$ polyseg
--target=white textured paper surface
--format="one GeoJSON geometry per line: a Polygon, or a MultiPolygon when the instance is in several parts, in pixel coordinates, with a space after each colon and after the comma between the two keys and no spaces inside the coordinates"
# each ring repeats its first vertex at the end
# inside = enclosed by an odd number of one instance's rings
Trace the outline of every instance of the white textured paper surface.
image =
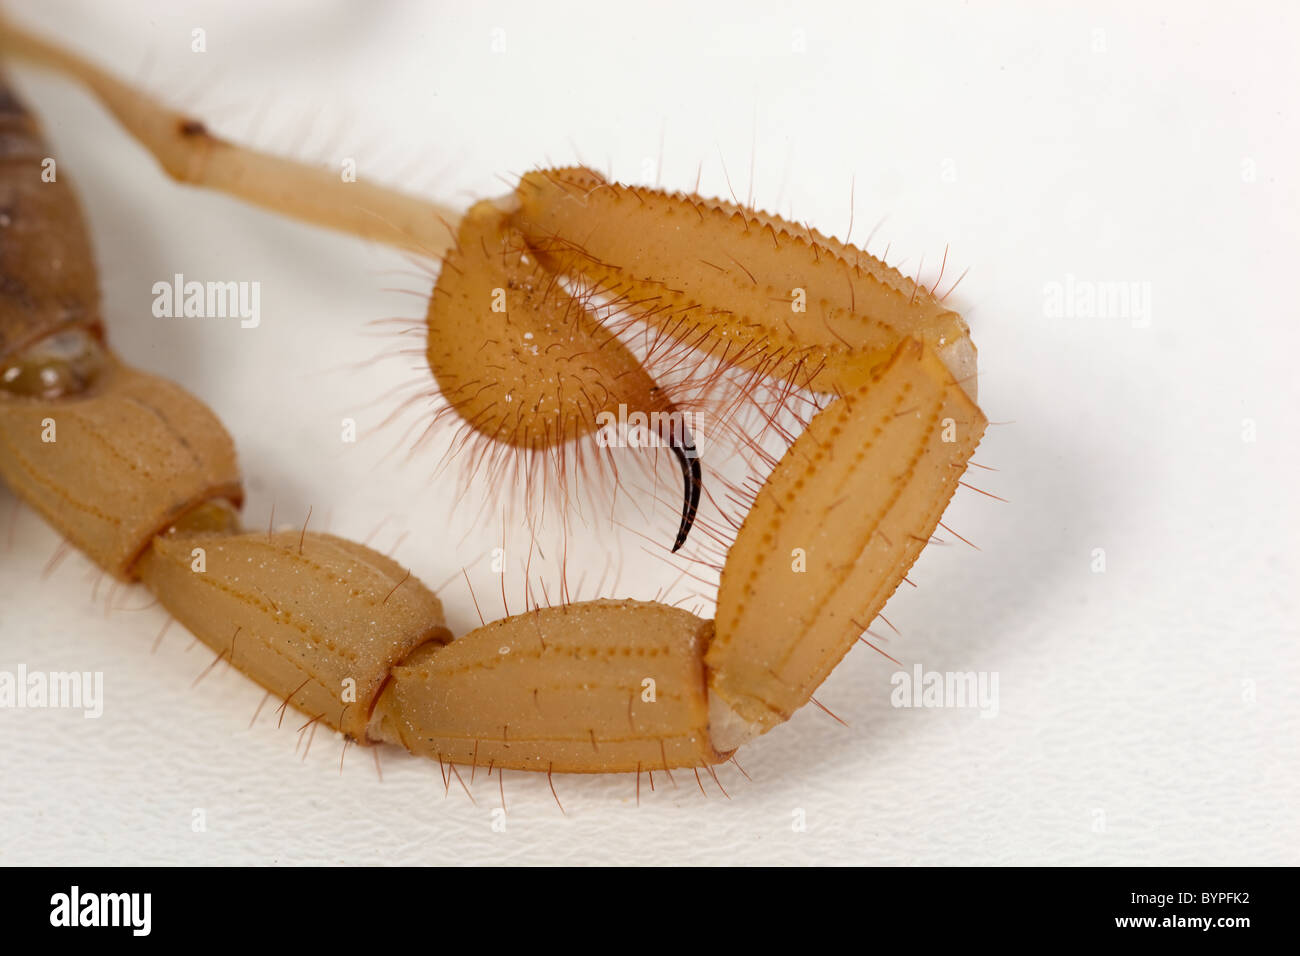
{"type": "MultiPolygon", "coordinates": [[[[19,17],[239,139],[323,162],[355,157],[362,172],[456,204],[505,191],[500,177],[580,157],[626,181],[654,182],[662,138],[662,183],[717,193],[753,194],[757,202],[843,236],[855,192],[855,240],[881,223],[870,247],[933,281],[950,246],[942,287],[970,268],[951,301],[969,317],[980,352],[981,402],[993,422],[968,481],[1010,500],[1007,505],[962,489],[944,521],[981,547],[931,547],[885,612],[902,633],[887,648],[909,667],[998,674],[998,714],[890,707],[890,662],[860,646],[817,695],[849,728],[811,707],[739,754],[752,783],[729,765],[698,789],[694,777],[635,779],[556,777],[562,816],[543,777],[506,774],[507,830],[492,831],[500,784],[477,771],[473,805],[454,780],[446,798],[437,765],[384,750],[382,783],[369,755],[321,732],[302,761],[294,713],[278,729],[257,688],[222,666],[193,686],[212,656],[175,625],[150,654],[164,616],[141,589],[114,589],[74,553],[43,574],[60,541],[32,512],[0,492],[0,669],[102,671],[106,701],[97,721],[69,711],[0,710],[0,863],[1296,863],[1300,656],[1297,646],[1297,319],[1292,278],[1300,256],[1294,12],[1265,6],[1100,4],[1077,14],[900,5],[662,4],[633,16],[612,6],[347,4],[7,2],[19,17]],[[1052,310],[1051,283],[1074,290],[1135,282],[1151,306],[1109,316],[1052,310]],[[206,30],[207,53],[191,53],[192,29],[206,30]]],[[[501,525],[447,504],[451,479],[432,480],[433,461],[378,460],[401,432],[343,446],[338,420],[353,414],[366,434],[383,419],[394,367],[347,368],[395,341],[364,337],[368,320],[421,314],[420,300],[386,289],[428,286],[405,257],[174,184],[77,87],[26,68],[16,75],[88,208],[113,342],[128,361],[182,382],[216,409],[236,438],[248,481],[248,522],[284,521],[373,540],[441,592],[458,634],[478,622],[458,568],[473,567],[485,613],[503,613],[484,565],[501,525]],[[251,331],[213,319],[179,324],[151,316],[151,285],[174,275],[262,283],[262,326],[251,331]]],[[[649,596],[676,576],[631,540],[613,593],[649,596]]],[[[593,581],[613,560],[595,533],[569,556],[593,581]]],[[[673,522],[661,512],[648,535],[670,535],[673,522]]]]}

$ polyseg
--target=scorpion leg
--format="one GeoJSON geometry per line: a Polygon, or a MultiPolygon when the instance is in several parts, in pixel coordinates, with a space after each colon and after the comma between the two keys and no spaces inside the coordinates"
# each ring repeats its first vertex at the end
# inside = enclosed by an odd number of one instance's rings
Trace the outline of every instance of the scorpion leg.
{"type": "Polygon", "coordinates": [[[434,258],[450,245],[457,215],[451,208],[366,181],[345,182],[339,172],[242,147],[210,133],[202,122],[165,106],[79,56],[26,31],[0,12],[0,53],[60,72],[82,83],[157,160],[166,173],[179,182],[222,191],[246,201],[310,223],[398,246],[434,258]]]}

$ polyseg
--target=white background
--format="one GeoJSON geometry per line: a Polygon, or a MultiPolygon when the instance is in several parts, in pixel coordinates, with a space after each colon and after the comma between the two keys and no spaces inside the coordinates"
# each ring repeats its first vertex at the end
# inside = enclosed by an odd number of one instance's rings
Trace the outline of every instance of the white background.
{"type": "MultiPolygon", "coordinates": [[[[223,666],[193,686],[212,656],[177,625],[149,652],[165,617],[141,588],[115,590],[75,553],[44,575],[59,538],[0,489],[0,669],[103,671],[107,703],[98,721],[67,711],[0,711],[0,863],[1297,863],[1300,705],[1296,586],[1297,356],[1297,13],[1287,4],[1091,3],[1071,14],[1024,4],[623,4],[169,3],[7,2],[17,16],[239,141],[324,163],[355,156],[363,174],[457,205],[505,191],[503,179],[541,164],[584,160],[625,180],[690,189],[702,163],[702,193],[742,195],[843,237],[853,189],[856,242],[883,219],[870,248],[932,281],[949,246],[944,284],[970,268],[951,300],[969,319],[979,348],[981,402],[993,422],[969,479],[1010,503],[960,491],[944,521],[979,545],[930,547],[886,612],[902,633],[888,649],[910,667],[999,674],[999,715],[890,707],[890,662],[859,646],[818,693],[849,730],[811,706],[739,754],[752,783],[728,765],[704,798],[688,772],[636,795],[633,777],[555,777],[562,816],[543,777],[506,774],[507,832],[491,830],[497,778],[445,795],[437,765],[385,749],[381,782],[368,755],[323,732],[302,761],[294,719],[250,721],[262,691],[223,666]],[[1150,291],[1151,315],[1054,315],[1045,290],[1066,283],[1137,282],[1150,291]],[[207,30],[207,53],[190,52],[192,28],[207,30]]],[[[422,457],[380,459],[402,432],[375,428],[392,408],[376,400],[419,362],[349,367],[394,342],[366,335],[371,319],[421,315],[429,280],[402,255],[172,183],[83,92],[65,81],[24,68],[13,71],[88,209],[113,344],[129,362],[178,380],[215,408],[237,440],[248,485],[247,523],[286,522],[373,540],[440,591],[457,634],[478,623],[459,568],[469,567],[487,615],[504,613],[485,561],[501,532],[422,457]],[[262,282],[262,325],[154,319],[150,287],[170,275],[262,282]],[[343,446],[337,430],[345,414],[361,422],[364,441],[343,446]]],[[[569,559],[596,572],[626,561],[602,593],[648,597],[677,575],[630,538],[616,561],[598,528],[569,559]]],[[[648,532],[662,541],[675,527],[669,508],[648,532]]],[[[523,573],[506,575],[518,611],[523,573]]]]}

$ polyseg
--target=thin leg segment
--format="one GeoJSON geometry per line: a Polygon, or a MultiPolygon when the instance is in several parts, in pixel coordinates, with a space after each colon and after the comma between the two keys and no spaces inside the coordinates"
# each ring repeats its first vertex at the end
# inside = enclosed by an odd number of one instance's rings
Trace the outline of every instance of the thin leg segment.
{"type": "Polygon", "coordinates": [[[209,133],[202,122],[166,107],[75,54],[26,31],[0,14],[0,53],[53,69],[81,82],[156,159],[173,180],[224,192],[296,219],[411,250],[436,259],[451,245],[458,213],[448,207],[372,183],[345,181],[340,172],[290,160],[236,145],[209,133]]]}

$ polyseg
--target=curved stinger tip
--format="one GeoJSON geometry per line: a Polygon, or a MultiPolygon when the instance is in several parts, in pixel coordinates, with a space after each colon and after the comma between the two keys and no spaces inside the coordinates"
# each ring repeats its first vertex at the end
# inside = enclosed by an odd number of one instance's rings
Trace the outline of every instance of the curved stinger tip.
{"type": "Polygon", "coordinates": [[[697,514],[702,486],[702,472],[698,454],[688,434],[684,442],[680,441],[674,435],[670,441],[670,446],[682,469],[683,477],[683,504],[681,520],[676,539],[672,548],[672,553],[676,553],[684,544],[693,526],[697,514]]]}

